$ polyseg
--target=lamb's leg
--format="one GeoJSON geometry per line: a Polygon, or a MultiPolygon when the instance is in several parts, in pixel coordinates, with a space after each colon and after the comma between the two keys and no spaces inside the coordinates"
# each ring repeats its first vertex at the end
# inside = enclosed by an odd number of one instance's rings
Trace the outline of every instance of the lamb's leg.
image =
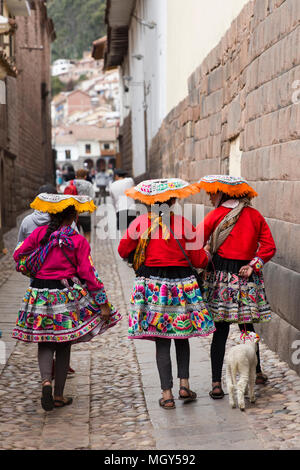
{"type": "Polygon", "coordinates": [[[243,411],[245,410],[245,392],[248,382],[248,377],[241,375],[237,384],[237,399],[239,408],[243,411]]]}
{"type": "Polygon", "coordinates": [[[254,366],[252,366],[250,371],[249,378],[249,398],[251,403],[255,403],[256,400],[255,395],[255,390],[256,372],[256,367],[254,366]]]}
{"type": "Polygon", "coordinates": [[[234,386],[232,380],[232,372],[230,364],[227,364],[226,371],[226,381],[229,397],[229,403],[232,408],[235,408],[236,406],[234,394],[234,386]]]}

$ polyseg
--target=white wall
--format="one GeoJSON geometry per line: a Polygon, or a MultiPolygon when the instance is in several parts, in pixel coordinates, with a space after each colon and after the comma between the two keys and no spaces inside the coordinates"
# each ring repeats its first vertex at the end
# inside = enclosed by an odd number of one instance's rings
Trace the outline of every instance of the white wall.
{"type": "Polygon", "coordinates": [[[77,142],[78,146],[78,153],[80,157],[85,157],[87,158],[92,157],[96,157],[100,156],[100,146],[99,142],[86,140],[87,141],[79,141],[77,142]],[[86,150],[85,145],[88,144],[91,146],[91,151],[90,153],[86,153],[86,150]]]}
{"type": "Polygon", "coordinates": [[[205,58],[208,54],[219,42],[230,26],[232,21],[236,18],[248,0],[167,0],[167,15],[168,19],[167,36],[167,100],[166,107],[167,113],[183,99],[187,96],[188,92],[187,81],[189,77],[205,58]]]}
{"type": "MultiPolygon", "coordinates": [[[[130,105],[132,114],[133,156],[133,176],[139,176],[147,170],[146,159],[146,138],[149,148],[152,139],[157,132],[166,114],[166,49],[167,41],[166,30],[167,0],[138,0],[131,22],[129,34],[129,47],[128,58],[123,67],[123,74],[132,76],[132,80],[124,83],[129,87],[129,93],[123,93],[122,100],[124,106],[130,105]],[[137,18],[145,21],[157,23],[153,30],[142,24],[137,18]],[[146,122],[146,137],[145,134],[145,108],[147,113],[146,122]],[[140,61],[133,56],[142,55],[140,61]]],[[[125,115],[123,108],[123,116],[125,115]]]]}
{"type": "Polygon", "coordinates": [[[78,148],[76,145],[54,145],[55,150],[56,148],[57,154],[57,161],[59,162],[64,161],[66,160],[66,156],[65,152],[66,150],[70,150],[71,152],[71,159],[66,161],[69,161],[70,162],[78,160],[79,157],[78,148]]]}
{"type": "Polygon", "coordinates": [[[183,99],[188,95],[188,78],[201,63],[212,49],[216,46],[248,0],[137,0],[129,30],[129,41],[128,54],[125,58],[120,73],[120,94],[121,116],[120,125],[131,111],[132,121],[133,176],[136,177],[145,173],[147,169],[145,141],[150,149],[152,140],[158,131],[166,115],[183,99]],[[155,27],[151,29],[142,24],[139,20],[156,23],[155,27]],[[145,105],[147,114],[147,135],[145,138],[145,105]],[[140,60],[132,56],[137,54],[142,56],[140,60]],[[124,76],[132,77],[129,81],[123,80],[124,76]],[[124,86],[129,88],[128,92],[124,92],[124,86]]]}

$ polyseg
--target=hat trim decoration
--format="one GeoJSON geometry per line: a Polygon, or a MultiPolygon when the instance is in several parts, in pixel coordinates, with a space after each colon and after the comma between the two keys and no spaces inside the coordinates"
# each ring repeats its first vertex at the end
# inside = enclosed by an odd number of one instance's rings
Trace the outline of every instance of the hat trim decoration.
{"type": "Polygon", "coordinates": [[[55,214],[61,212],[68,207],[73,205],[78,213],[87,212],[93,212],[96,208],[96,207],[92,199],[88,196],[62,195],[56,194],[40,193],[34,200],[30,205],[31,208],[42,212],[46,212],[51,214],[55,214]]]}
{"type": "Polygon", "coordinates": [[[171,178],[169,179],[161,179],[147,180],[140,183],[140,184],[125,191],[127,196],[149,205],[154,204],[157,202],[164,202],[172,198],[179,198],[181,199],[200,192],[196,184],[191,184],[183,180],[176,178],[171,178]]]}
{"type": "Polygon", "coordinates": [[[235,177],[228,175],[209,175],[202,178],[197,184],[200,191],[202,189],[209,193],[215,194],[219,191],[234,197],[247,196],[251,198],[258,196],[258,194],[248,183],[245,179],[239,177],[235,177]]]}

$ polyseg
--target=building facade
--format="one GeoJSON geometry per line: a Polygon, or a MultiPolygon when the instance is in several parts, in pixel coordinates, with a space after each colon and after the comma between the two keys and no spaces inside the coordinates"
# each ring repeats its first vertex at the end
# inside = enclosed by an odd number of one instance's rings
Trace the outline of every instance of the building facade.
{"type": "MultiPolygon", "coordinates": [[[[207,6],[210,16],[201,15],[195,4],[193,11],[183,12],[178,6],[178,1],[167,2],[168,12],[166,38],[168,58],[164,77],[165,85],[159,84],[166,94],[164,119],[151,102],[150,93],[146,97],[148,118],[154,112],[160,128],[147,136],[147,153],[138,147],[135,123],[136,106],[133,102],[137,96],[123,100],[128,114],[124,113],[123,128],[126,124],[128,135],[120,128],[124,147],[132,145],[133,171],[137,168],[135,160],[143,159],[147,162],[145,175],[136,173],[135,177],[179,177],[192,182],[208,174],[232,174],[244,176],[260,195],[252,204],[263,214],[271,228],[277,247],[277,254],[264,268],[266,287],[273,313],[272,322],[258,329],[270,347],[275,350],[296,370],[300,373],[300,364],[296,353],[300,338],[299,296],[300,288],[300,219],[298,199],[300,184],[299,161],[300,147],[300,52],[298,47],[300,35],[300,2],[296,0],[252,0],[248,2],[220,2],[214,0],[207,6]],[[216,19],[227,14],[222,8],[231,10],[236,15],[231,23],[229,17],[213,39],[208,50],[194,39],[197,30],[214,28],[216,19]],[[187,80],[186,95],[182,96],[178,67],[188,70],[186,63],[197,58],[198,62],[187,80]],[[178,41],[170,40],[172,25],[186,24],[184,28],[177,28],[178,41]],[[180,102],[173,103],[169,93],[178,86],[180,102]],[[179,48],[177,58],[173,48],[171,59],[168,52],[176,43],[179,48]],[[189,17],[189,21],[180,19],[178,12],[189,17]],[[173,75],[173,86],[167,79],[173,75]],[[183,55],[193,55],[192,59],[186,59],[183,55]],[[126,121],[131,118],[131,127],[126,121]]],[[[137,16],[141,28],[135,44],[144,43],[142,29],[148,29],[152,22],[160,24],[155,17],[146,15],[140,6],[154,2],[126,2],[129,11],[123,8],[124,24],[118,19],[111,0],[107,10],[107,43],[106,66],[120,65],[121,85],[133,76],[132,61],[132,38],[137,16]],[[118,41],[123,31],[123,45],[118,41]],[[124,39],[127,26],[127,45],[124,39]]],[[[212,209],[206,195],[201,193],[192,202],[204,204],[206,212],[212,209]]],[[[151,59],[146,73],[163,77],[157,69],[157,62],[151,59]]],[[[150,59],[154,51],[141,47],[137,53],[150,59]]],[[[143,80],[143,75],[137,75],[139,81],[143,80]]]]}
{"type": "Polygon", "coordinates": [[[71,126],[56,128],[53,138],[53,147],[56,153],[56,164],[62,170],[70,167],[75,171],[81,168],[87,167],[91,170],[99,171],[101,169],[116,168],[118,151],[117,128],[113,127],[104,128],[90,125],[73,125],[71,126]]]}
{"type": "Polygon", "coordinates": [[[0,183],[1,187],[0,198],[0,227],[3,232],[15,225],[16,216],[27,209],[39,186],[47,181],[54,182],[54,164],[51,145],[50,84],[50,45],[55,36],[53,25],[47,14],[47,9],[44,2],[38,0],[26,1],[0,0],[0,15],[8,17],[13,28],[8,34],[0,34],[0,183]]]}

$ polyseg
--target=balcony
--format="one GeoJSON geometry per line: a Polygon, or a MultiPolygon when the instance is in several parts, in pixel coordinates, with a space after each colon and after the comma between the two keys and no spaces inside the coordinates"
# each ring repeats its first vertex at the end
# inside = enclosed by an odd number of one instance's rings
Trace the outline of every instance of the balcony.
{"type": "Polygon", "coordinates": [[[16,77],[17,75],[17,70],[15,65],[13,59],[8,56],[5,51],[0,49],[0,80],[3,80],[7,75],[9,76],[16,77]]]}
{"type": "Polygon", "coordinates": [[[30,16],[30,8],[29,4],[27,0],[6,0],[6,4],[10,14],[13,16],[22,16],[26,17],[30,16]]]}

